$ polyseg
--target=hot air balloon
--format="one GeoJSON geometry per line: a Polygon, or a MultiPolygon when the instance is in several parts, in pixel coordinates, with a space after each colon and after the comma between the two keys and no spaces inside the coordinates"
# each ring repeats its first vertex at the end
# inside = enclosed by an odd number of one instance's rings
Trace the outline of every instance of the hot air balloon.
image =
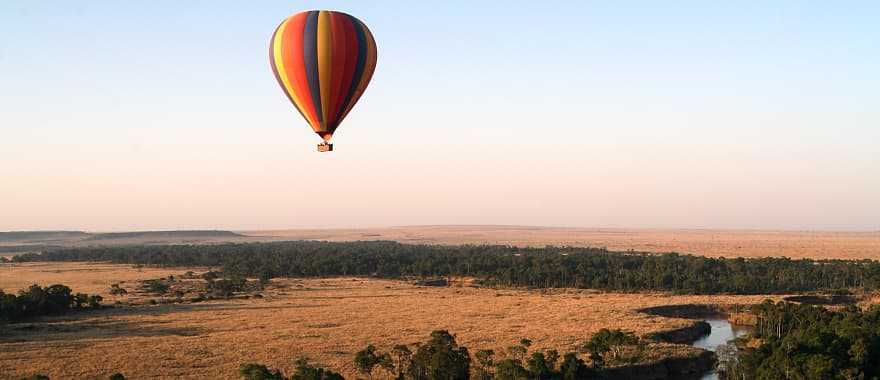
{"type": "Polygon", "coordinates": [[[377,59],[376,43],[371,33],[364,23],[352,16],[341,12],[320,10],[301,12],[288,17],[275,29],[270,44],[270,65],[279,84],[291,102],[310,126],[324,141],[317,146],[319,152],[332,151],[333,147],[330,140],[340,124],[364,92],[373,74],[377,59]]]}

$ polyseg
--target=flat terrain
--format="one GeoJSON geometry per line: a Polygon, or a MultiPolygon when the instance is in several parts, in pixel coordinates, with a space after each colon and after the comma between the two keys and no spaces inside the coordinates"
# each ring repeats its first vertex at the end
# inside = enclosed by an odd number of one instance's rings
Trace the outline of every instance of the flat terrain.
{"type": "Polygon", "coordinates": [[[35,232],[0,233],[0,255],[13,252],[38,251],[45,248],[146,244],[215,244],[231,242],[247,242],[297,240],[351,241],[356,240],[388,240],[417,244],[498,244],[518,246],[536,246],[555,245],[603,247],[616,251],[676,252],[715,257],[755,257],[784,256],[794,258],[833,259],[880,259],[880,231],[870,232],[775,231],[729,230],[621,229],[606,229],[506,226],[407,226],[400,227],[357,229],[306,229],[251,231],[164,231],[121,233],[35,232]]]}
{"type": "MultiPolygon", "coordinates": [[[[129,265],[97,263],[65,263],[35,262],[31,263],[0,264],[0,289],[10,293],[34,284],[45,286],[53,284],[65,284],[76,292],[92,294],[99,294],[104,297],[114,297],[109,294],[109,287],[111,283],[133,284],[140,280],[159,278],[184,273],[179,269],[145,267],[139,268],[129,265]]],[[[206,268],[192,268],[197,271],[206,271],[206,268]]]]}
{"type": "Polygon", "coordinates": [[[266,238],[305,239],[338,241],[357,240],[392,240],[405,243],[424,244],[497,244],[519,246],[536,246],[555,245],[603,247],[616,251],[676,252],[715,257],[756,257],[783,256],[795,258],[831,259],[880,259],[880,232],[842,232],[714,230],[626,229],[602,229],[496,226],[414,226],[388,228],[366,229],[257,231],[245,232],[241,234],[266,238]]]}
{"type": "MultiPolygon", "coordinates": [[[[642,334],[685,326],[689,321],[641,314],[635,310],[656,305],[703,303],[759,303],[765,296],[676,296],[665,294],[621,294],[576,290],[557,290],[550,292],[480,288],[464,286],[440,287],[419,287],[406,282],[355,278],[273,280],[261,298],[239,299],[107,309],[44,319],[40,322],[10,325],[0,338],[0,378],[15,378],[40,372],[54,379],[98,377],[120,371],[130,378],[233,378],[241,362],[259,362],[292,372],[294,359],[303,355],[354,378],[353,354],[371,342],[386,351],[394,344],[422,342],[433,329],[448,329],[473,351],[484,348],[501,349],[528,337],[534,341],[534,348],[555,348],[565,352],[602,327],[619,328],[642,334]]],[[[109,284],[121,282],[130,294],[108,299],[110,303],[128,298],[143,300],[136,288],[138,280],[202,271],[206,268],[139,269],[126,265],[74,263],[38,263],[34,264],[0,264],[0,287],[9,292],[34,282],[44,285],[59,282],[71,285],[75,291],[106,293],[109,284]]]]}

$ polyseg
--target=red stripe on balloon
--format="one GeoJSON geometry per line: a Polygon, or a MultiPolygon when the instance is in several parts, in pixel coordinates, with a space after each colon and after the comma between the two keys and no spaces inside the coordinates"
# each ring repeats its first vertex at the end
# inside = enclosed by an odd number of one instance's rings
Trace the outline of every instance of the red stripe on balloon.
{"type": "Polygon", "coordinates": [[[293,90],[301,99],[304,107],[304,111],[309,115],[309,122],[314,129],[319,129],[320,127],[315,105],[309,90],[303,53],[303,33],[308,13],[304,12],[291,17],[287,27],[281,37],[282,55],[288,78],[292,78],[292,84],[293,90]]]}

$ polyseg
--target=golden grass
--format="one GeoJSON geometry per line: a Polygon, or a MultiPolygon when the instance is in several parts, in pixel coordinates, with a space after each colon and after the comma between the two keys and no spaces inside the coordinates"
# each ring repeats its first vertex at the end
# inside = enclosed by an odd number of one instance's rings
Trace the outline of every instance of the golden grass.
{"type": "MultiPolygon", "coordinates": [[[[355,352],[372,342],[385,351],[395,344],[424,341],[433,329],[447,329],[457,335],[459,342],[472,349],[508,347],[526,336],[534,341],[534,348],[556,348],[564,353],[602,327],[619,328],[641,334],[685,326],[689,321],[641,314],[636,309],[667,304],[709,303],[727,304],[760,302],[764,296],[676,296],[665,294],[622,294],[577,290],[559,290],[548,292],[462,287],[419,287],[400,281],[349,278],[274,281],[262,299],[233,300],[110,309],[47,319],[30,330],[17,328],[0,337],[0,375],[15,378],[40,372],[55,378],[84,378],[107,375],[119,371],[132,378],[234,378],[241,362],[259,362],[291,372],[293,360],[303,354],[352,378],[356,375],[352,360],[355,352]]],[[[0,283],[6,290],[41,279],[73,285],[75,291],[102,292],[113,282],[178,275],[189,269],[136,269],[123,265],[64,263],[1,266],[0,283]]]]}
{"type": "Polygon", "coordinates": [[[880,232],[838,232],[719,230],[629,229],[602,229],[496,226],[415,226],[389,228],[257,231],[243,232],[248,235],[279,239],[308,239],[337,241],[360,240],[392,240],[407,243],[430,244],[499,244],[519,246],[535,246],[556,245],[602,247],[618,251],[679,252],[714,257],[756,257],[783,256],[795,258],[835,259],[880,259],[880,232]]]}
{"type": "Polygon", "coordinates": [[[404,243],[427,244],[499,244],[519,246],[535,246],[556,245],[602,247],[617,251],[677,252],[716,257],[756,257],[783,256],[795,258],[835,259],[880,259],[880,231],[868,232],[774,231],[686,229],[606,229],[506,226],[416,226],[357,229],[307,229],[252,231],[238,232],[246,236],[205,236],[194,232],[191,236],[180,232],[174,237],[156,236],[91,240],[81,237],[46,240],[27,240],[0,242],[0,254],[4,245],[45,244],[78,247],[100,245],[163,244],[217,244],[229,242],[250,242],[306,239],[336,241],[369,240],[392,240],[404,243]]]}
{"type": "MultiPolygon", "coordinates": [[[[140,280],[165,277],[172,274],[177,275],[183,273],[180,269],[158,268],[153,267],[135,268],[130,265],[122,265],[103,263],[66,263],[34,262],[32,263],[13,263],[0,264],[0,289],[12,293],[25,288],[33,284],[44,286],[55,284],[65,284],[75,292],[98,294],[112,301],[114,298],[109,293],[110,284],[118,283],[129,291],[140,280]]],[[[196,271],[205,271],[205,268],[192,268],[196,271]]]]}

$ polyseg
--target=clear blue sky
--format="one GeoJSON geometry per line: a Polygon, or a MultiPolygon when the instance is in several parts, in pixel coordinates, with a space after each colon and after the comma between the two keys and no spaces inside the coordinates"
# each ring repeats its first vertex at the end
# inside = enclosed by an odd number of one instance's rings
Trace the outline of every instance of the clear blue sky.
{"type": "Polygon", "coordinates": [[[202,1],[86,2],[10,0],[0,6],[0,230],[62,228],[100,229],[345,227],[415,224],[516,224],[597,227],[671,227],[878,230],[880,222],[880,1],[680,2],[394,2],[202,1]],[[267,44],[274,27],[287,15],[309,9],[343,10],[368,24],[378,42],[379,60],[373,82],[335,137],[337,151],[327,155],[313,152],[318,140],[283,96],[269,70],[267,44]]]}

